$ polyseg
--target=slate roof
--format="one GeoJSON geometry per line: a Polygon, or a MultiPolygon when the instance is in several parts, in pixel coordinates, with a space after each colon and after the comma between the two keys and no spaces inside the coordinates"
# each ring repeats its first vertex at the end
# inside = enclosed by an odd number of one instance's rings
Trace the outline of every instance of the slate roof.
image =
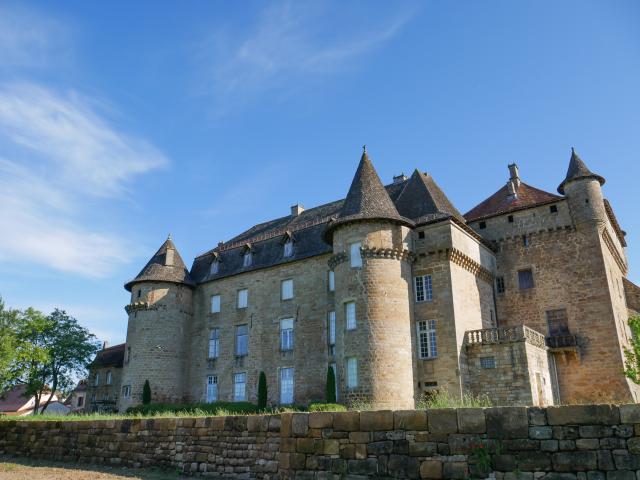
{"type": "Polygon", "coordinates": [[[582,178],[592,178],[598,180],[601,186],[605,183],[605,179],[602,176],[592,173],[583,161],[578,155],[572,147],[572,153],[565,179],[558,187],[558,192],[564,196],[564,188],[565,184],[571,181],[582,178]]]}
{"type": "Polygon", "coordinates": [[[125,348],[125,343],[103,349],[97,352],[96,356],[89,366],[92,368],[102,368],[111,366],[117,368],[122,368],[124,360],[125,348]]]}
{"type": "Polygon", "coordinates": [[[605,210],[615,232],[618,239],[623,247],[627,247],[626,238],[625,240],[626,233],[620,226],[615,215],[610,203],[606,198],[602,201],[604,202],[605,210]]]}
{"type": "Polygon", "coordinates": [[[193,286],[195,285],[183,261],[170,237],[169,237],[135,278],[125,284],[125,289],[131,291],[132,287],[135,283],[147,281],[162,281],[193,286]],[[169,249],[174,250],[174,256],[172,265],[166,265],[166,256],[169,249]]]}
{"type": "Polygon", "coordinates": [[[510,195],[508,185],[504,186],[488,198],[466,213],[464,216],[467,222],[475,221],[498,215],[557,201],[562,200],[562,197],[533,187],[521,181],[520,184],[516,190],[517,196],[510,195]]]}

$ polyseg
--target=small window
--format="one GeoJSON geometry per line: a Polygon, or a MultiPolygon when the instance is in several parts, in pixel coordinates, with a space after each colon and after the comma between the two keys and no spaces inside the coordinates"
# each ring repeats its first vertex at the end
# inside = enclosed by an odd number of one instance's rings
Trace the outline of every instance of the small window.
{"type": "Polygon", "coordinates": [[[558,212],[557,205],[552,205],[549,207],[550,213],[556,213],[558,212]]]}
{"type": "Polygon", "coordinates": [[[347,373],[346,384],[347,388],[354,388],[358,386],[358,366],[356,357],[348,357],[346,360],[346,367],[347,373]]]}
{"type": "Polygon", "coordinates": [[[504,277],[500,276],[501,277],[496,277],[495,281],[496,285],[496,292],[501,295],[505,293],[505,286],[504,277]]]}
{"type": "Polygon", "coordinates": [[[480,360],[480,367],[483,369],[495,369],[496,367],[495,357],[491,356],[489,357],[481,357],[480,360]]]}
{"type": "Polygon", "coordinates": [[[137,298],[140,298],[141,296],[141,289],[138,289],[137,292],[137,298]]]}
{"type": "Polygon", "coordinates": [[[286,318],[280,320],[280,346],[282,351],[288,351],[293,350],[294,344],[294,318],[286,318]]]}
{"type": "Polygon", "coordinates": [[[350,244],[350,266],[353,268],[357,268],[362,267],[361,246],[361,242],[358,242],[350,244]]]}
{"type": "Polygon", "coordinates": [[[106,374],[106,383],[107,385],[111,385],[112,383],[112,373],[113,372],[109,371],[106,374]]]}
{"type": "MultiPolygon", "coordinates": [[[[126,385],[122,387],[122,394],[123,398],[129,398],[131,395],[131,387],[130,385],[126,385]]],[[[92,398],[94,401],[95,399],[95,393],[92,398]]]]}
{"type": "Polygon", "coordinates": [[[329,270],[328,273],[328,288],[331,292],[335,291],[335,275],[333,270],[329,270]]]}
{"type": "Polygon", "coordinates": [[[293,404],[294,400],[294,368],[280,368],[280,404],[285,405],[289,405],[293,404]]]}
{"type": "Polygon", "coordinates": [[[240,325],[236,326],[236,356],[244,356],[248,355],[248,325],[244,324],[245,325],[240,325]]]}
{"type": "Polygon", "coordinates": [[[522,243],[524,248],[528,248],[530,245],[530,239],[527,235],[523,235],[522,238],[522,243]]]}
{"type": "Polygon", "coordinates": [[[432,279],[431,275],[415,276],[414,281],[415,298],[416,302],[432,301],[433,296],[432,287],[432,279]]]}
{"type": "Polygon", "coordinates": [[[219,328],[215,328],[210,330],[209,343],[208,358],[213,359],[218,358],[219,354],[219,328]]]}
{"type": "Polygon", "coordinates": [[[219,261],[217,258],[213,260],[210,266],[210,275],[215,275],[219,273],[219,261]]]}
{"type": "Polygon", "coordinates": [[[234,401],[246,401],[246,373],[245,372],[239,373],[234,374],[234,401]]]}
{"type": "Polygon", "coordinates": [[[210,305],[211,309],[211,313],[219,313],[221,310],[221,299],[220,295],[215,295],[211,296],[211,303],[210,305]]]}
{"type": "Polygon", "coordinates": [[[76,406],[78,407],[82,407],[84,403],[84,398],[83,396],[79,396],[78,398],[77,396],[77,401],[76,406]]]}
{"type": "Polygon", "coordinates": [[[420,239],[424,239],[425,237],[425,232],[423,231],[419,231],[418,234],[418,238],[420,239]]]}
{"type": "Polygon", "coordinates": [[[485,221],[481,221],[480,223],[479,221],[479,228],[482,229],[486,229],[486,223],[485,221]]]}
{"type": "Polygon", "coordinates": [[[330,355],[335,355],[336,331],[336,318],[335,311],[328,312],[327,321],[328,322],[327,329],[329,352],[330,355]]]}
{"type": "Polygon", "coordinates": [[[248,267],[252,265],[252,259],[253,255],[251,251],[252,250],[248,250],[244,253],[243,258],[243,267],[248,267]]]}
{"type": "Polygon", "coordinates": [[[131,347],[127,347],[127,349],[125,359],[125,364],[129,364],[130,363],[131,355],[131,347]]]}
{"type": "Polygon", "coordinates": [[[352,330],[356,329],[357,324],[356,315],[356,306],[355,302],[347,302],[345,305],[346,330],[352,330]]]}
{"type": "Polygon", "coordinates": [[[513,223],[514,222],[514,218],[513,215],[509,215],[508,217],[508,221],[509,223],[513,223]]]}
{"type": "Polygon", "coordinates": [[[286,279],[288,280],[283,280],[281,283],[281,299],[284,300],[289,300],[293,298],[294,296],[293,284],[293,280],[291,279],[286,279]]]}
{"type": "Polygon", "coordinates": [[[565,309],[555,309],[546,311],[546,317],[548,328],[549,336],[560,336],[569,335],[568,319],[567,310],[565,309]]]}
{"type": "Polygon", "coordinates": [[[238,308],[247,308],[248,304],[248,289],[242,289],[238,291],[237,304],[238,308]]]}
{"type": "Polygon", "coordinates": [[[94,386],[98,386],[100,382],[100,377],[99,373],[96,373],[94,379],[94,386]]]}
{"type": "Polygon", "coordinates": [[[532,289],[534,287],[533,274],[531,269],[527,269],[518,271],[518,277],[519,289],[522,290],[532,289]]]}
{"type": "Polygon", "coordinates": [[[207,375],[206,394],[206,403],[212,403],[218,401],[218,379],[216,375],[207,375]]]}
{"type": "Polygon", "coordinates": [[[285,257],[289,257],[293,256],[293,241],[290,239],[284,243],[283,252],[283,256],[285,257]]]}
{"type": "Polygon", "coordinates": [[[419,357],[420,359],[435,358],[437,355],[437,342],[436,335],[435,320],[429,320],[427,321],[419,321],[417,324],[417,330],[419,357]]]}

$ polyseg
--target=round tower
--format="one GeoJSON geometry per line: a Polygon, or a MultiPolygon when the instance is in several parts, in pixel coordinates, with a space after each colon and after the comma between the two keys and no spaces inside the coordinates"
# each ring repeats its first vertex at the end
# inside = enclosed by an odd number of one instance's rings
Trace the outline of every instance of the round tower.
{"type": "Polygon", "coordinates": [[[572,147],[572,153],[566,177],[564,181],[558,186],[558,192],[566,196],[570,208],[571,214],[576,226],[587,224],[603,224],[606,220],[606,214],[601,187],[606,181],[602,176],[592,173],[572,147]]]}
{"type": "Polygon", "coordinates": [[[339,216],[328,225],[325,239],[333,245],[333,255],[329,262],[335,276],[336,353],[339,389],[342,400],[348,402],[360,401],[372,404],[379,408],[414,408],[412,340],[411,338],[412,316],[410,299],[411,293],[411,254],[409,247],[411,221],[399,214],[373,167],[365,150],[339,216]]]}
{"type": "Polygon", "coordinates": [[[125,308],[128,314],[128,323],[121,391],[119,397],[119,410],[123,412],[127,408],[141,403],[144,383],[148,379],[151,389],[153,402],[181,402],[184,396],[185,364],[185,342],[192,315],[192,291],[195,284],[192,280],[170,236],[133,281],[127,283],[124,288],[131,292],[131,302],[125,308]]]}

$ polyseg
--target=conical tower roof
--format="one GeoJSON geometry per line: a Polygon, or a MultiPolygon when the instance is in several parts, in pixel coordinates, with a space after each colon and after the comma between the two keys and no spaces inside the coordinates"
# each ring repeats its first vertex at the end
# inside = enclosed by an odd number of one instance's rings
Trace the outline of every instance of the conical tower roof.
{"type": "Polygon", "coordinates": [[[436,183],[432,176],[428,174],[420,172],[416,169],[400,195],[396,201],[397,210],[405,217],[410,218],[417,223],[445,218],[455,217],[465,223],[465,221],[461,214],[453,205],[442,190],[436,183]]]}
{"type": "Polygon", "coordinates": [[[339,225],[364,220],[387,220],[404,224],[412,224],[410,220],[401,216],[383,185],[365,149],[362,156],[346,198],[337,218],[327,226],[326,238],[330,240],[332,231],[339,225]]]}
{"type": "Polygon", "coordinates": [[[125,284],[125,289],[131,291],[133,285],[140,282],[155,281],[160,281],[195,286],[195,282],[191,278],[189,273],[170,236],[166,240],[145,266],[135,278],[125,284]]]}
{"type": "Polygon", "coordinates": [[[559,193],[565,195],[564,186],[571,181],[582,178],[590,178],[598,180],[601,186],[605,183],[605,179],[602,176],[592,173],[583,161],[578,155],[572,147],[572,153],[568,169],[565,180],[559,185],[558,190],[559,193]]]}

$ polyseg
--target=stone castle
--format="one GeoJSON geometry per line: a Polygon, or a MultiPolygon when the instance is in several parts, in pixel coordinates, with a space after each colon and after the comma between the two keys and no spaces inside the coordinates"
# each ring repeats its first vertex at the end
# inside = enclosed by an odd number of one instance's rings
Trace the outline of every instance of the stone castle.
{"type": "Polygon", "coordinates": [[[259,372],[266,373],[270,405],[306,404],[324,400],[328,367],[334,369],[339,403],[367,402],[381,408],[412,408],[418,400],[442,389],[455,396],[485,394],[497,405],[547,405],[572,402],[637,401],[640,388],[623,377],[624,348],[629,342],[628,316],[640,312],[640,289],[627,279],[626,237],[601,189],[605,178],[591,172],[574,151],[557,196],[523,183],[516,165],[510,165],[507,184],[462,216],[430,175],[416,170],[411,177],[397,176],[387,187],[382,184],[365,149],[345,199],[309,209],[295,204],[290,215],[257,225],[195,258],[189,271],[169,237],[138,275],[124,286],[131,294],[126,344],[101,351],[92,365],[88,391],[93,411],[109,406],[121,410],[140,403],[144,381],[149,380],[154,402],[256,401],[259,372]]]}

